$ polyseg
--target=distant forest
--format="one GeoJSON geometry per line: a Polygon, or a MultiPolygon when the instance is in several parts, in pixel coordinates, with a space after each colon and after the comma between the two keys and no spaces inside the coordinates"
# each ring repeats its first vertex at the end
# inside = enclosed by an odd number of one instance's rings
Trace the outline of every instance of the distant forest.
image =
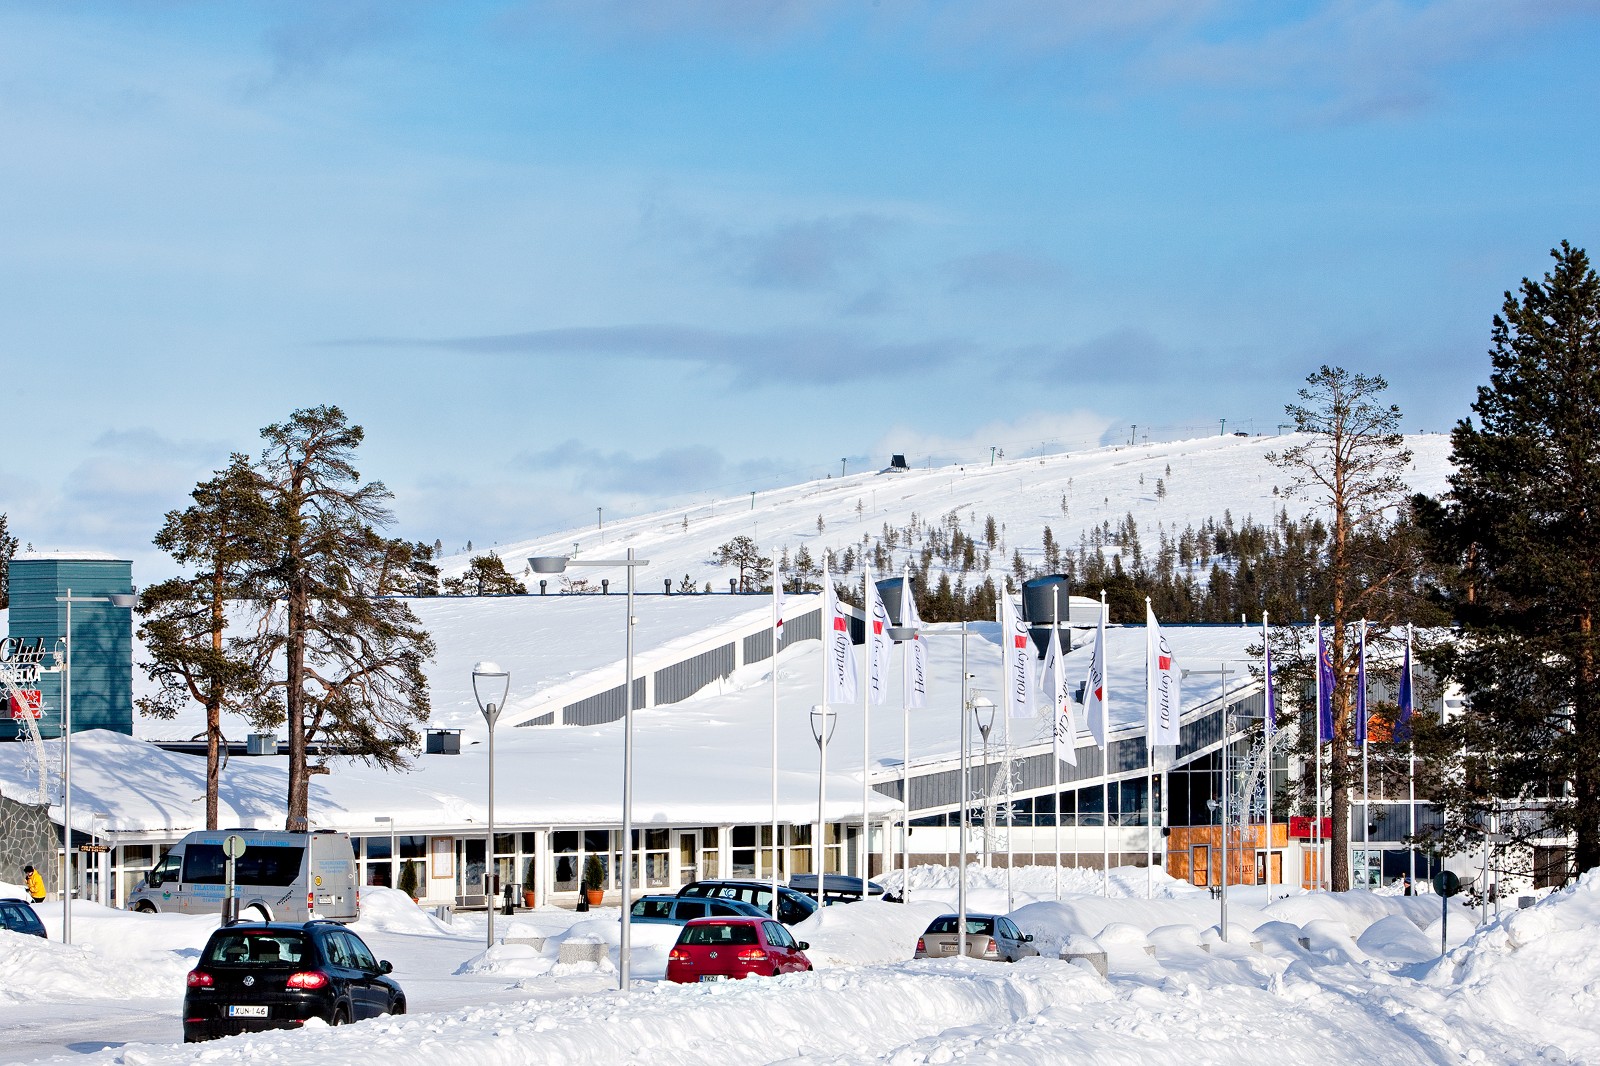
{"type": "MultiPolygon", "coordinates": [[[[1146,596],[1162,621],[1207,623],[1258,621],[1264,609],[1278,622],[1309,621],[1327,601],[1320,561],[1326,558],[1330,530],[1318,517],[1295,519],[1282,509],[1267,526],[1248,518],[1238,521],[1229,512],[1178,532],[1158,529],[1154,551],[1147,551],[1131,513],[1114,526],[1108,521],[1084,533],[1076,546],[1062,546],[1046,525],[1039,548],[1012,549],[1003,581],[1012,593],[1027,579],[1054,574],[1066,576],[1072,594],[1097,598],[1104,589],[1112,623],[1143,622],[1146,596]]],[[[1003,528],[987,515],[976,536],[964,530],[960,516],[953,512],[930,524],[913,515],[906,527],[885,526],[881,534],[826,558],[835,580],[856,572],[864,558],[879,576],[894,576],[902,565],[909,566],[922,619],[930,622],[994,618],[997,588],[992,560],[1006,552],[1003,528]]],[[[818,589],[822,569],[803,551],[780,562],[791,590],[818,589]]],[[[1391,532],[1386,548],[1415,536],[1412,524],[1404,519],[1391,532]]],[[[840,598],[859,606],[859,582],[837,581],[840,598]]],[[[1417,586],[1427,574],[1420,549],[1414,554],[1417,586]]],[[[1373,558],[1393,559],[1387,552],[1373,551],[1373,558]]]]}

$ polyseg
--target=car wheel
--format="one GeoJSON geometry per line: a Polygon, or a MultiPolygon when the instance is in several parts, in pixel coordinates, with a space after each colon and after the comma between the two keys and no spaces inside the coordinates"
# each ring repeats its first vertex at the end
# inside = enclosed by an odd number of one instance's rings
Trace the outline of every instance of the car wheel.
{"type": "Polygon", "coordinates": [[[402,1015],[406,1014],[406,1000],[402,997],[397,997],[391,1004],[388,1013],[392,1015],[402,1015]]]}
{"type": "Polygon", "coordinates": [[[156,913],[156,909],[154,905],[146,901],[141,901],[135,908],[136,913],[147,914],[152,914],[156,913]]]}
{"type": "Polygon", "coordinates": [[[335,1008],[330,1025],[339,1026],[349,1024],[350,1020],[348,1008],[341,1006],[335,1008]]]}

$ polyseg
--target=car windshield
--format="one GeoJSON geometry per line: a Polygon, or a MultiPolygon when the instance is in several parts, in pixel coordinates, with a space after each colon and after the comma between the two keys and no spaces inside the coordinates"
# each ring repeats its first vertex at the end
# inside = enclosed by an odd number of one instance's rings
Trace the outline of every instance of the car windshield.
{"type": "Polygon", "coordinates": [[[686,925],[678,943],[685,945],[748,945],[758,943],[756,931],[753,925],[743,924],[706,922],[707,923],[686,925]]]}
{"type": "Polygon", "coordinates": [[[307,940],[301,932],[268,930],[218,932],[207,946],[203,961],[208,964],[264,966],[299,966],[308,952],[307,940]]]}
{"type": "MultiPolygon", "coordinates": [[[[959,934],[958,916],[946,915],[935,920],[928,928],[925,935],[959,934]]],[[[993,921],[989,918],[980,918],[969,916],[967,920],[967,935],[972,936],[993,936],[993,921]]]]}

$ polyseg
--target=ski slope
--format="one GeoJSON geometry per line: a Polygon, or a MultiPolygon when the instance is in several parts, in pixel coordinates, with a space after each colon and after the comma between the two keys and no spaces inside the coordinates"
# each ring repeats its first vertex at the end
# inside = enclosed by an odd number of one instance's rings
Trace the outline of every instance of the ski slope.
{"type": "MultiPolygon", "coordinates": [[[[1114,529],[1129,514],[1135,519],[1146,555],[1153,555],[1161,529],[1173,534],[1226,514],[1268,525],[1280,509],[1298,517],[1327,510],[1314,492],[1290,495],[1291,477],[1267,457],[1312,439],[1304,434],[1247,437],[1227,436],[1096,449],[1075,453],[996,460],[992,465],[954,465],[894,473],[864,472],[606,522],[603,528],[572,529],[492,547],[513,574],[520,575],[537,591],[537,577],[523,573],[529,555],[574,555],[580,559],[622,558],[629,547],[650,564],[636,572],[640,591],[660,592],[667,578],[677,591],[685,574],[723,594],[734,571],[714,564],[716,548],[741,535],[750,537],[776,561],[806,548],[819,567],[828,549],[842,557],[846,548],[882,539],[885,525],[902,530],[916,520],[936,526],[953,514],[966,534],[982,541],[987,517],[993,517],[1000,533],[986,570],[998,580],[1010,570],[1014,550],[1035,569],[1043,563],[1043,533],[1047,525],[1063,550],[1075,549],[1082,535],[1108,521],[1114,529]]],[[[1450,443],[1447,434],[1407,436],[1413,457],[1405,476],[1411,490],[1437,495],[1448,488],[1450,443]]],[[[619,592],[627,580],[622,568],[588,567],[567,572],[597,585],[604,578],[619,592]]],[[[463,572],[474,553],[445,557],[440,568],[446,576],[463,572]]],[[[891,551],[894,572],[922,548],[923,539],[891,551]]],[[[983,581],[982,570],[968,575],[969,585],[983,581]]]]}

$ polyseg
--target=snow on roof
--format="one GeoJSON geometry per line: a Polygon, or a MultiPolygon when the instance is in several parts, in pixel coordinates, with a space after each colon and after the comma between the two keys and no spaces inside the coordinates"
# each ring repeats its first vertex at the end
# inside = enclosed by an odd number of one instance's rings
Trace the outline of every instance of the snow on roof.
{"type": "MultiPolygon", "coordinates": [[[[638,825],[763,823],[771,819],[771,661],[750,665],[685,702],[635,712],[635,821],[638,825]]],[[[622,722],[596,726],[499,727],[496,731],[497,823],[505,825],[615,825],[621,823],[622,722]]],[[[334,759],[332,773],[313,777],[310,806],[314,826],[371,834],[379,815],[393,818],[398,831],[469,830],[486,819],[487,743],[481,715],[475,728],[464,728],[461,755],[418,755],[407,772],[387,772],[356,760],[334,759]]],[[[87,732],[73,737],[74,823],[83,831],[182,832],[203,826],[204,759],[166,752],[138,740],[109,732],[87,732]]],[[[809,709],[821,699],[821,642],[804,640],[781,655],[778,680],[779,820],[806,824],[816,818],[817,747],[810,730],[809,709]]],[[[929,625],[929,705],[910,714],[911,764],[949,759],[958,751],[961,722],[961,626],[929,625]]],[[[223,771],[223,824],[255,828],[282,825],[287,758],[234,756],[223,771]]],[[[1113,731],[1138,728],[1144,712],[1144,628],[1108,627],[1108,691],[1113,731]]],[[[862,709],[858,702],[833,708],[840,717],[829,751],[828,817],[844,818],[861,811],[862,709]]],[[[1213,667],[1220,659],[1239,664],[1238,684],[1246,683],[1245,648],[1259,637],[1259,629],[1228,626],[1171,626],[1168,633],[1180,666],[1213,667]]],[[[894,655],[884,705],[870,708],[870,759],[875,774],[892,773],[902,764],[900,656],[894,655]]],[[[998,626],[984,623],[968,625],[967,662],[972,692],[1000,690],[998,626]]],[[[30,745],[0,745],[0,791],[16,796],[33,792],[36,779],[30,745]]],[[[1043,718],[997,723],[997,731],[1010,727],[1013,746],[1041,749],[1049,736],[1043,718]]],[[[1192,675],[1183,684],[1186,709],[1214,699],[1222,684],[1219,675],[1192,675]]],[[[54,796],[59,794],[57,741],[46,742],[54,796]]],[[[1069,656],[1069,672],[1087,672],[1088,647],[1079,647],[1069,656]]],[[[873,811],[894,811],[899,803],[873,792],[873,811]]],[[[448,653],[467,661],[465,649],[448,653]]]]}

